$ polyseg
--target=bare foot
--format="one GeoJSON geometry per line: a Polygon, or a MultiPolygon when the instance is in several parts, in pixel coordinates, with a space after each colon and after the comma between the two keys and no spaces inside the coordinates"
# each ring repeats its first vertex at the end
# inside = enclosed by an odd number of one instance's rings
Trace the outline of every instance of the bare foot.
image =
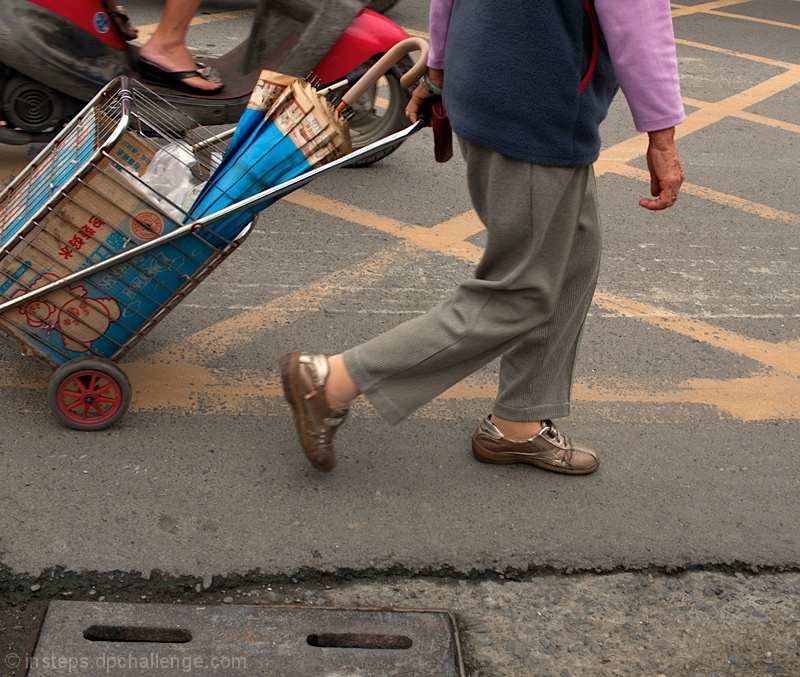
{"type": "MultiPolygon", "coordinates": [[[[140,52],[140,57],[145,60],[170,72],[201,70],[191,53],[184,44],[174,48],[161,50],[152,45],[152,40],[141,47],[140,52]]],[[[223,83],[219,77],[206,72],[205,77],[195,76],[180,79],[185,85],[202,90],[212,92],[222,89],[223,83]]]]}

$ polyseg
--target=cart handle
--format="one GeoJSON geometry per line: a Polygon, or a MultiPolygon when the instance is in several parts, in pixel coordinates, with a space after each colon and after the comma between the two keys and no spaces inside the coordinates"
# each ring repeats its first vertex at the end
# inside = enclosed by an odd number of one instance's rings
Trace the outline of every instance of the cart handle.
{"type": "Polygon", "coordinates": [[[376,62],[342,97],[341,103],[337,107],[337,112],[341,112],[359,98],[373,85],[403,56],[418,50],[420,54],[414,66],[401,77],[400,82],[402,88],[407,89],[421,78],[426,71],[429,46],[428,42],[421,38],[415,37],[409,37],[397,43],[376,62]]]}
{"type": "MultiPolygon", "coordinates": [[[[318,176],[339,167],[347,165],[371,154],[377,150],[394,145],[420,130],[424,126],[421,120],[401,130],[350,153],[234,204],[163,234],[154,239],[137,245],[39,288],[32,290],[8,300],[4,300],[0,296],[0,314],[27,303],[33,298],[38,298],[121,263],[132,257],[142,254],[168,242],[172,242],[180,237],[206,228],[213,223],[240,211],[256,207],[264,202],[280,198],[308,183],[318,176]]],[[[220,251],[221,254],[229,247],[244,239],[252,226],[249,226],[220,251]]]]}

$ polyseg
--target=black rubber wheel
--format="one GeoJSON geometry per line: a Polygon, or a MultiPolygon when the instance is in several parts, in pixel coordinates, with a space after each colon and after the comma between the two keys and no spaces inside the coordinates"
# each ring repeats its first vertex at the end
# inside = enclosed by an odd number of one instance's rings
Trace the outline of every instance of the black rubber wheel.
{"type": "Polygon", "coordinates": [[[367,8],[371,10],[376,12],[383,13],[392,8],[399,0],[371,0],[367,6],[367,8]]]}
{"type": "MultiPolygon", "coordinates": [[[[355,113],[354,117],[349,121],[353,150],[359,149],[407,127],[409,122],[405,115],[405,109],[411,94],[400,85],[400,77],[414,64],[408,56],[400,59],[392,69],[351,106],[355,113]]],[[[394,151],[402,142],[398,143],[382,149],[348,166],[353,167],[364,167],[384,158],[394,151]]],[[[361,71],[365,71],[375,60],[364,63],[361,71]]]]}
{"type": "Polygon", "coordinates": [[[68,427],[83,431],[94,431],[106,429],[119,421],[126,412],[131,402],[131,388],[127,376],[110,360],[92,357],[82,357],[70,361],[59,367],[52,376],[47,393],[47,400],[52,412],[59,422],[68,427]]]}

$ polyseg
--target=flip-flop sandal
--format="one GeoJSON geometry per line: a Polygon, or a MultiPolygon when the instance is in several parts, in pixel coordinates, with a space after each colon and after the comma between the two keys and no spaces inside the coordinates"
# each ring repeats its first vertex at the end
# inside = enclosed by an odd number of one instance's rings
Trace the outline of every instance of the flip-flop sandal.
{"type": "Polygon", "coordinates": [[[117,29],[126,42],[134,40],[138,37],[138,28],[133,25],[125,9],[121,6],[117,6],[116,9],[108,11],[108,14],[114,22],[117,29]]]}
{"type": "Polygon", "coordinates": [[[193,94],[204,95],[212,95],[221,92],[225,87],[220,73],[217,69],[207,66],[201,62],[195,61],[196,70],[170,71],[141,57],[139,61],[141,78],[146,82],[193,94]],[[187,84],[185,80],[194,77],[199,77],[211,83],[220,83],[220,86],[214,89],[203,89],[187,84]]]}

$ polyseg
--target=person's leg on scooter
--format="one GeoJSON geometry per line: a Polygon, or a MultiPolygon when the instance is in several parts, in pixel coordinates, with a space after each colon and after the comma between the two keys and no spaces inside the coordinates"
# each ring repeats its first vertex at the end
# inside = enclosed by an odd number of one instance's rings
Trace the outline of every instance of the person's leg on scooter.
{"type": "Polygon", "coordinates": [[[140,48],[140,67],[143,78],[147,81],[192,93],[217,93],[224,87],[220,74],[215,69],[207,67],[196,61],[186,45],[186,35],[191,21],[199,7],[201,0],[167,0],[160,22],[152,37],[140,48]]]}

